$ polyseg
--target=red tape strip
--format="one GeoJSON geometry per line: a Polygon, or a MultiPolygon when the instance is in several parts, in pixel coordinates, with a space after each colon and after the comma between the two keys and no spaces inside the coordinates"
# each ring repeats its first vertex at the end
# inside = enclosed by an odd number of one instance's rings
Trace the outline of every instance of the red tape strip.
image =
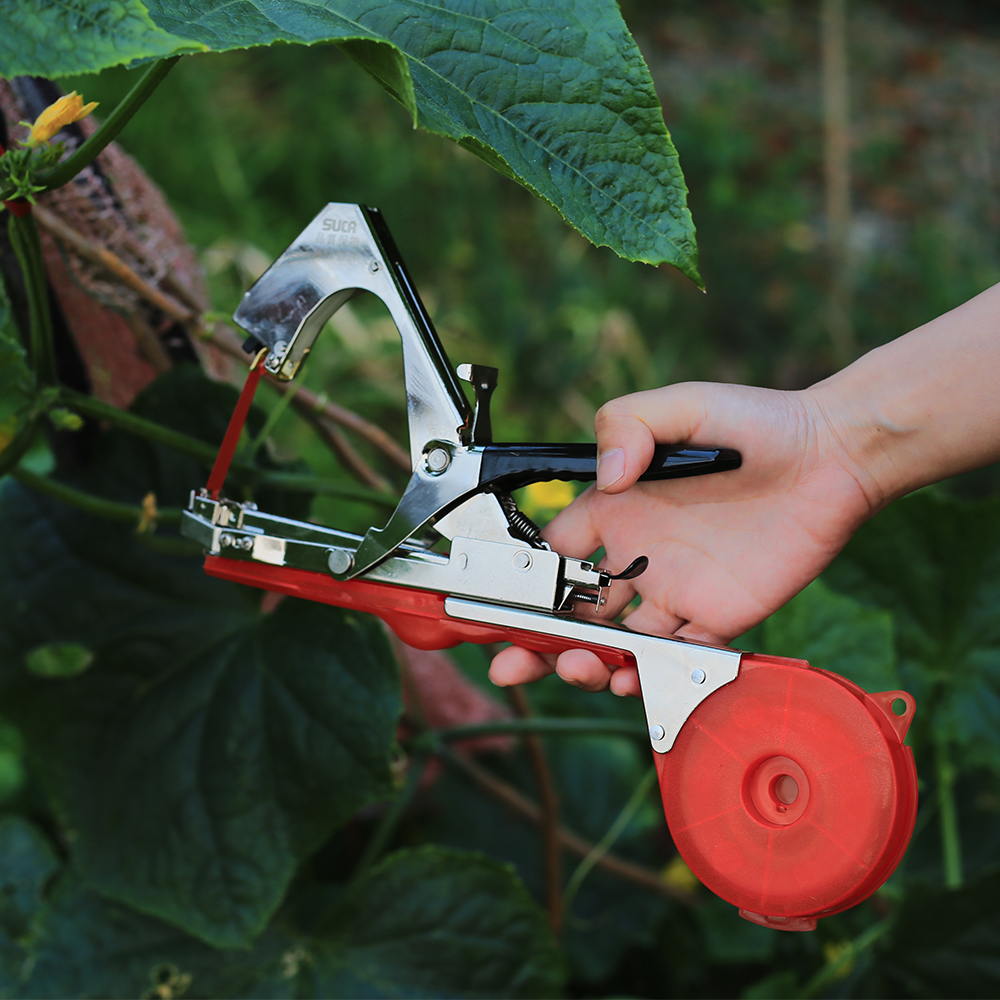
{"type": "Polygon", "coordinates": [[[227,475],[258,385],[263,373],[263,364],[268,352],[266,348],[260,351],[252,363],[251,368],[234,410],[207,483],[207,488],[213,500],[217,500],[227,475]]]}

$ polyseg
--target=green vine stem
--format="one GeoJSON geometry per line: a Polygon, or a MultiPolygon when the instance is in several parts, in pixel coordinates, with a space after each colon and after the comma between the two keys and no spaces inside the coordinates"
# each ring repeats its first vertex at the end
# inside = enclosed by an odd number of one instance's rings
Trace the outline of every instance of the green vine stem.
{"type": "MultiPolygon", "coordinates": [[[[209,466],[213,464],[218,447],[117,408],[93,397],[64,388],[59,391],[58,398],[61,403],[74,411],[109,423],[131,433],[195,458],[209,466]]],[[[265,470],[236,458],[232,464],[233,471],[252,484],[270,486],[296,492],[313,492],[376,504],[390,509],[395,507],[396,498],[361,488],[346,487],[312,476],[295,473],[265,470]]]]}
{"type": "MultiPolygon", "coordinates": [[[[143,512],[141,506],[112,501],[74,488],[51,478],[39,475],[22,468],[16,468],[11,473],[12,477],[31,489],[49,496],[89,513],[109,519],[137,523],[142,520],[143,512]]],[[[173,508],[161,508],[156,511],[156,521],[166,523],[179,523],[181,518],[181,510],[173,508]]]]}
{"type": "Polygon", "coordinates": [[[823,965],[798,995],[804,998],[814,998],[826,993],[831,985],[848,974],[855,961],[869,949],[892,928],[895,922],[893,918],[889,917],[874,924],[838,951],[835,958],[823,965]]]}
{"type": "Polygon", "coordinates": [[[411,761],[405,785],[383,814],[352,875],[351,882],[355,883],[370,870],[383,854],[402,818],[414,797],[418,789],[429,759],[425,754],[414,755],[411,761]]]}
{"type": "Polygon", "coordinates": [[[656,769],[652,766],[639,782],[629,799],[603,837],[583,859],[573,873],[565,889],[563,897],[563,911],[567,919],[571,917],[574,899],[588,874],[612,848],[648,795],[656,780],[656,769]]]}
{"type": "Polygon", "coordinates": [[[16,216],[12,211],[9,215],[8,229],[10,241],[23,276],[29,308],[30,343],[30,360],[36,377],[41,385],[54,385],[56,380],[53,348],[51,318],[45,269],[37,225],[32,215],[16,216]]]}
{"type": "Polygon", "coordinates": [[[937,788],[940,813],[940,827],[945,885],[950,889],[960,888],[964,881],[963,864],[954,788],[956,769],[951,759],[949,742],[946,736],[939,734],[935,740],[935,749],[937,788]]]}
{"type": "MultiPolygon", "coordinates": [[[[61,187],[72,179],[101,153],[119,134],[181,57],[173,56],[154,63],[93,134],[73,153],[64,161],[38,179],[46,191],[61,187]]],[[[6,200],[14,193],[11,189],[0,194],[0,200],[6,200]]]]}

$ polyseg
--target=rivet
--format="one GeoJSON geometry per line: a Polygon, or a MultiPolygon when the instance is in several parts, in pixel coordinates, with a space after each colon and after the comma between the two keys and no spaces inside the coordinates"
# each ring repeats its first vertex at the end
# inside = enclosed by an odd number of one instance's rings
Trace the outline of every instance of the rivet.
{"type": "Polygon", "coordinates": [[[662,740],[665,735],[665,730],[663,726],[657,724],[650,727],[649,730],[649,735],[652,741],[657,741],[662,740]]]}
{"type": "Polygon", "coordinates": [[[328,558],[328,566],[331,572],[335,574],[342,574],[348,572],[353,565],[354,560],[352,552],[342,549],[334,549],[330,551],[328,558]]]}
{"type": "Polygon", "coordinates": [[[468,565],[468,555],[465,553],[459,553],[455,558],[456,565],[459,570],[465,570],[468,565]]]}
{"type": "Polygon", "coordinates": [[[699,685],[703,683],[706,679],[706,673],[702,668],[697,668],[692,672],[691,677],[692,682],[699,685]]]}
{"type": "Polygon", "coordinates": [[[530,553],[524,550],[520,550],[513,555],[513,565],[517,570],[525,571],[531,567],[532,563],[532,559],[530,553]]]}
{"type": "Polygon", "coordinates": [[[372,273],[376,273],[380,268],[379,262],[375,260],[371,260],[369,264],[369,271],[372,273]]]}

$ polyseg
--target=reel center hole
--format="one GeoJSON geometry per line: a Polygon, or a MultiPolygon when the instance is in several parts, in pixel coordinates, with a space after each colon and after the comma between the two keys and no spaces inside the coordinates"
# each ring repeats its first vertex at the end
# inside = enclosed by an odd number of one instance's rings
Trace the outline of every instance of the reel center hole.
{"type": "Polygon", "coordinates": [[[797,821],[805,811],[810,798],[809,782],[803,769],[792,759],[782,756],[772,756],[748,768],[744,781],[743,796],[744,806],[753,818],[772,826],[787,826],[797,821]]]}

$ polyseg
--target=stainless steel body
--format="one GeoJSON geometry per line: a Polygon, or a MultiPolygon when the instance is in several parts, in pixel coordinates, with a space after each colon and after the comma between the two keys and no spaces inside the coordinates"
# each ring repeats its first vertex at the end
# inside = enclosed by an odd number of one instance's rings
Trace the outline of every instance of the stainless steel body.
{"type": "MultiPolygon", "coordinates": [[[[519,485],[554,479],[594,479],[597,451],[588,445],[493,444],[489,405],[498,374],[495,369],[470,363],[453,369],[416,292],[379,211],[352,204],[328,204],[246,294],[233,319],[250,334],[248,349],[268,348],[265,369],[282,381],[295,376],[328,318],[357,292],[370,291],[386,304],[402,339],[412,477],[385,527],[371,527],[364,536],[263,513],[253,504],[211,498],[205,490],[193,494],[180,529],[216,557],[321,573],[343,583],[354,578],[445,594],[444,616],[566,640],[626,652],[638,666],[653,749],[666,752],[695,705],[738,675],[739,652],[637,633],[616,625],[572,618],[576,602],[601,606],[612,579],[637,577],[649,562],[641,555],[616,577],[589,562],[554,553],[508,494],[519,485]],[[468,403],[458,379],[472,383],[476,407],[468,403]],[[449,541],[447,555],[432,547],[441,538],[449,541]]],[[[660,447],[643,479],[667,478],[739,467],[739,454],[722,449],[705,451],[660,447]]]]}

